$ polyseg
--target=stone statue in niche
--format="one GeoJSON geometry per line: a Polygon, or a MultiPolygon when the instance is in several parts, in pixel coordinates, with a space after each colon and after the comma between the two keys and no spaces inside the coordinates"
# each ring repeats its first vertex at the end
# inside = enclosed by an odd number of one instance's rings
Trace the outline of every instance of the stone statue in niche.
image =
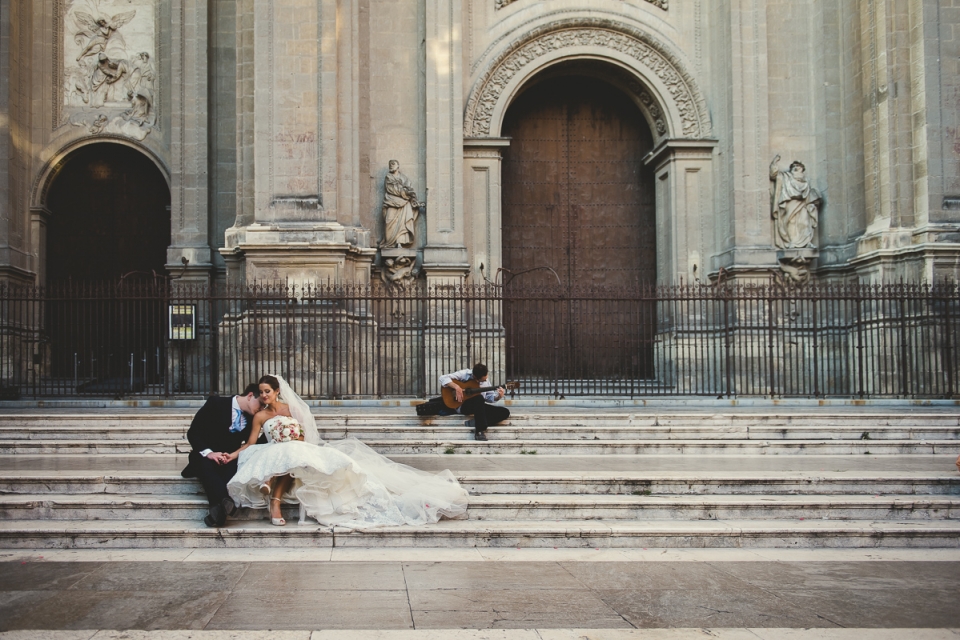
{"type": "Polygon", "coordinates": [[[380,244],[380,248],[406,248],[413,247],[415,242],[415,225],[421,209],[425,205],[417,200],[417,196],[410,183],[409,179],[400,172],[399,162],[395,160],[389,160],[389,171],[384,180],[384,188],[385,192],[382,208],[382,212],[384,223],[384,233],[380,244]]]}
{"type": "Polygon", "coordinates": [[[805,167],[800,161],[794,161],[785,172],[779,169],[780,156],[776,155],[770,166],[770,178],[773,182],[771,211],[774,222],[774,243],[779,250],[778,257],[780,269],[787,282],[797,286],[803,286],[811,279],[810,263],[818,254],[815,242],[819,218],[819,209],[822,199],[819,193],[809,185],[805,173],[805,167]]]}
{"type": "Polygon", "coordinates": [[[152,15],[148,10],[146,17],[140,20],[137,9],[122,11],[110,10],[105,0],[83,0],[69,6],[66,19],[67,39],[64,54],[65,106],[80,108],[69,113],[68,122],[97,133],[116,133],[143,140],[156,124],[157,118],[154,104],[157,75],[150,53],[139,47],[153,48],[152,15]],[[126,31],[137,49],[130,50],[124,35],[126,31]]]}
{"type": "Polygon", "coordinates": [[[800,161],[794,161],[787,171],[780,171],[779,166],[780,156],[776,155],[770,166],[770,177],[774,184],[772,195],[772,216],[774,220],[775,244],[779,249],[816,248],[814,242],[819,219],[819,209],[821,198],[818,192],[811,187],[805,176],[805,167],[800,161]]]}

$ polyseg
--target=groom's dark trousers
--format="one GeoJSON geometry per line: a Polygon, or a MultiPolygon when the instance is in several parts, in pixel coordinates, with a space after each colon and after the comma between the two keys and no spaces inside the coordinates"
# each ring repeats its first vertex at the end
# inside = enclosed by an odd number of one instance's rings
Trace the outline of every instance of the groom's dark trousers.
{"type": "Polygon", "coordinates": [[[222,465],[208,459],[199,453],[207,448],[214,452],[233,452],[240,448],[250,436],[252,425],[252,417],[244,413],[245,426],[243,430],[238,432],[230,431],[233,415],[232,408],[233,396],[220,397],[212,395],[194,417],[187,434],[192,449],[189,455],[188,464],[180,474],[186,478],[195,477],[201,482],[207,495],[210,506],[220,504],[228,495],[227,484],[237,471],[237,461],[222,465]]]}

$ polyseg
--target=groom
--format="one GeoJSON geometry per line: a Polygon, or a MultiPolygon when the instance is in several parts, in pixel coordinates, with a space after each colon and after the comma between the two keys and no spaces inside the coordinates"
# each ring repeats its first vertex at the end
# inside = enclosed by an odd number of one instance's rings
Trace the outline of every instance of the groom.
{"type": "Polygon", "coordinates": [[[208,515],[203,520],[208,527],[224,526],[227,516],[236,512],[236,505],[228,493],[227,484],[237,471],[237,460],[227,461],[227,454],[240,448],[250,436],[252,424],[252,415],[260,410],[259,389],[256,384],[249,384],[240,395],[223,397],[211,396],[195,416],[186,435],[193,449],[189,452],[188,464],[180,474],[185,478],[195,477],[199,479],[207,495],[210,506],[208,515]]]}

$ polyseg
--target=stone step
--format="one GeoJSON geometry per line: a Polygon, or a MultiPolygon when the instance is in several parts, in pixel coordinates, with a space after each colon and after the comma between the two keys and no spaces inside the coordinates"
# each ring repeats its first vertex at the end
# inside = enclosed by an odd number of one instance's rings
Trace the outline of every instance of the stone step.
{"type": "MultiPolygon", "coordinates": [[[[507,472],[495,475],[455,474],[462,485],[473,494],[576,495],[858,495],[960,495],[960,475],[940,476],[924,472],[914,474],[862,475],[839,472],[835,474],[767,473],[720,474],[701,471],[685,473],[582,473],[522,474],[507,472]]],[[[191,496],[203,493],[196,479],[184,479],[178,474],[105,475],[97,472],[29,475],[0,472],[0,494],[148,495],[191,496]]]]}
{"type": "MultiPolygon", "coordinates": [[[[719,454],[738,455],[827,455],[960,454],[960,440],[931,439],[927,440],[872,439],[840,440],[827,439],[791,440],[694,439],[660,440],[605,440],[601,439],[571,440],[503,439],[499,432],[491,430],[487,443],[463,438],[455,440],[364,440],[364,442],[384,455],[440,453],[489,454],[507,454],[632,455],[637,454],[660,455],[715,455],[719,454]]],[[[185,440],[144,439],[140,440],[37,440],[0,440],[0,455],[81,454],[165,454],[188,453],[191,445],[185,440]]]]}
{"type": "MultiPolygon", "coordinates": [[[[816,426],[795,424],[783,426],[769,425],[712,426],[706,425],[620,425],[599,420],[585,425],[540,423],[496,425],[490,432],[501,440],[658,440],[953,440],[960,441],[960,427],[931,425],[861,426],[842,425],[816,426]]],[[[168,440],[186,443],[187,424],[161,427],[145,422],[111,425],[69,424],[36,424],[16,426],[5,424],[0,427],[0,445],[25,441],[85,441],[96,442],[168,440]]],[[[395,441],[418,440],[458,440],[470,438],[473,430],[461,419],[438,424],[352,424],[343,428],[320,424],[320,437],[326,441],[353,437],[363,440],[386,440],[395,441]]]]}
{"type": "MultiPolygon", "coordinates": [[[[873,496],[851,495],[825,496],[702,496],[520,495],[476,495],[470,498],[469,519],[506,521],[633,520],[825,519],[834,520],[945,520],[957,516],[960,508],[960,496],[873,496]]],[[[0,496],[0,520],[202,520],[208,509],[207,500],[201,496],[171,495],[122,495],[23,494],[0,496]]],[[[233,521],[260,520],[267,514],[264,509],[240,509],[233,521]]],[[[288,519],[297,512],[296,506],[287,509],[288,519]]]]}
{"type": "MultiPolygon", "coordinates": [[[[502,424],[521,427],[530,424],[550,424],[585,427],[601,422],[612,425],[651,426],[686,426],[697,425],[714,427],[785,426],[826,427],[842,425],[864,428],[925,425],[935,427],[960,427],[960,411],[925,412],[913,407],[838,412],[806,410],[779,411],[775,406],[767,411],[665,411],[658,409],[612,410],[608,409],[556,408],[550,411],[527,407],[513,408],[510,418],[502,424]]],[[[122,413],[108,409],[95,409],[82,412],[59,412],[40,410],[28,413],[7,412],[0,409],[4,425],[20,428],[28,425],[83,426],[95,421],[102,426],[125,426],[148,423],[151,429],[189,427],[194,411],[173,413],[158,410],[142,409],[122,413]]],[[[454,423],[468,418],[460,415],[419,417],[410,409],[388,410],[358,409],[354,411],[321,409],[313,414],[319,428],[343,428],[360,425],[402,427],[454,423]]]]}
{"type": "Polygon", "coordinates": [[[380,548],[386,547],[427,548],[520,547],[533,548],[956,548],[960,539],[960,521],[787,520],[607,521],[524,522],[483,520],[452,520],[424,526],[390,527],[360,531],[322,527],[316,524],[298,525],[295,520],[283,527],[275,527],[265,520],[229,523],[225,528],[208,528],[199,522],[162,520],[144,521],[84,521],[0,520],[0,548],[17,549],[205,548],[326,548],[333,547],[380,548]]]}

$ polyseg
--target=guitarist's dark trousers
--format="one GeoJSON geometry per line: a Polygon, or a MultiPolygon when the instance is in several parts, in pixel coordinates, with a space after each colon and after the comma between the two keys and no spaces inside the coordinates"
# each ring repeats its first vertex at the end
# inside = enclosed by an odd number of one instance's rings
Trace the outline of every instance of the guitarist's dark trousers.
{"type": "Polygon", "coordinates": [[[482,394],[478,394],[464,401],[459,411],[463,414],[474,415],[475,431],[479,432],[483,432],[490,426],[498,424],[509,417],[510,413],[508,408],[486,403],[482,394]]]}

